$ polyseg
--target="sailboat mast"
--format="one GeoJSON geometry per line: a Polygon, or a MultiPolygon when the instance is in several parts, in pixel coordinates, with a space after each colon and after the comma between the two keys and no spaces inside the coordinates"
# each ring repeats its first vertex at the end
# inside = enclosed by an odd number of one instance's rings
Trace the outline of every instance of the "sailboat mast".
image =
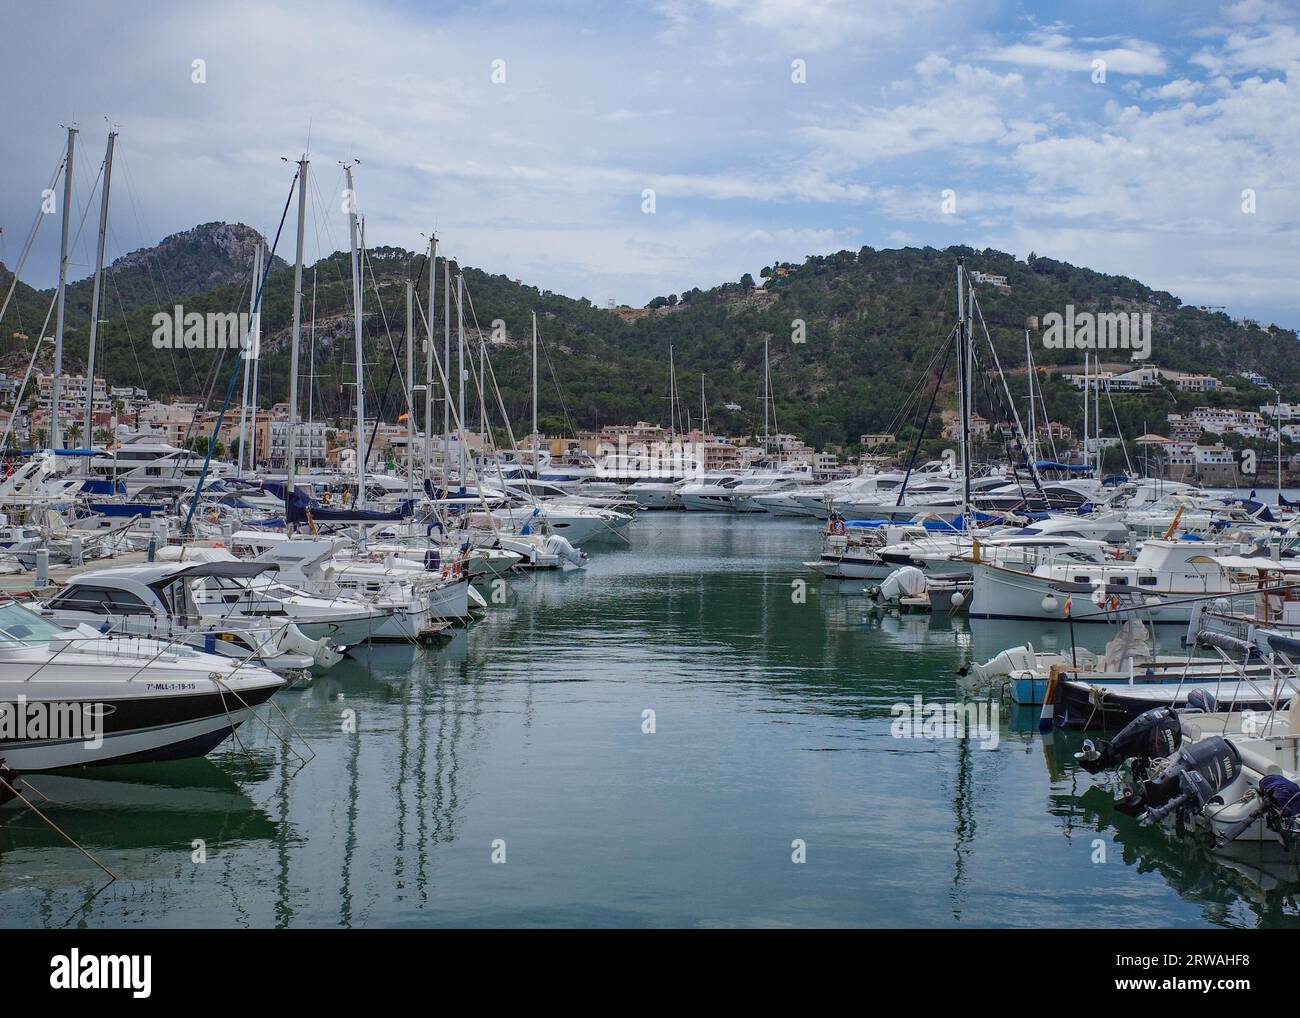
{"type": "Polygon", "coordinates": [[[670,445],[675,441],[677,420],[677,414],[673,349],[671,343],[669,348],[670,370],[669,380],[670,384],[669,396],[670,408],[670,445]]]}
{"type": "Polygon", "coordinates": [[[539,476],[538,427],[538,360],[536,311],[532,315],[532,444],[534,476],[539,476]]]}
{"type": "MultiPolygon", "coordinates": [[[[245,350],[243,356],[243,380],[241,398],[236,467],[237,476],[243,477],[247,440],[247,412],[249,393],[251,348],[245,350]]],[[[256,292],[256,270],[255,261],[251,279],[249,309],[250,319],[255,306],[256,292]]]]}
{"type": "Polygon", "coordinates": [[[769,340],[769,339],[765,334],[764,341],[764,391],[763,395],[764,405],[764,454],[765,458],[770,455],[769,444],[770,392],[769,340]]]}
{"type": "Polygon", "coordinates": [[[364,376],[362,327],[363,302],[362,297],[363,275],[358,248],[358,222],[356,198],[351,165],[345,165],[345,170],[349,200],[349,233],[353,291],[354,351],[356,362],[356,416],[357,424],[356,445],[357,493],[356,504],[362,507],[365,503],[365,431],[364,376]]]}
{"type": "Polygon", "coordinates": [[[64,182],[59,272],[58,281],[55,344],[51,407],[50,447],[56,449],[61,448],[60,419],[61,385],[65,316],[65,303],[69,232],[72,197],[72,180],[76,137],[78,132],[75,128],[68,128],[64,182]]]}
{"type": "Polygon", "coordinates": [[[414,384],[414,279],[408,278],[406,282],[406,367],[404,387],[407,397],[405,401],[407,418],[407,453],[408,497],[414,498],[415,432],[415,418],[413,398],[414,384]]]}
{"type": "MultiPolygon", "coordinates": [[[[307,181],[309,163],[305,155],[298,161],[298,207],[291,336],[291,355],[290,359],[286,462],[286,494],[293,489],[296,471],[296,441],[298,421],[298,380],[302,300],[303,296],[302,277],[304,254],[307,181]]],[[[288,515],[286,511],[286,531],[291,532],[288,515]]]]}
{"type": "Polygon", "coordinates": [[[444,342],[443,377],[448,383],[444,392],[444,421],[442,455],[442,479],[444,488],[449,487],[450,463],[451,414],[451,392],[449,383],[450,377],[451,293],[452,278],[449,258],[444,254],[444,342]]]}
{"type": "Polygon", "coordinates": [[[437,268],[437,240],[435,234],[431,236],[429,250],[429,272],[428,303],[426,319],[425,379],[424,446],[424,466],[423,475],[426,480],[431,477],[431,468],[433,425],[434,326],[437,268]]]}
{"type": "MultiPolygon", "coordinates": [[[[251,404],[246,397],[251,424],[248,446],[246,470],[251,474],[256,467],[258,386],[260,363],[260,303],[258,299],[263,273],[263,245],[260,236],[256,243],[254,254],[252,291],[250,297],[250,322],[253,333],[250,343],[252,354],[248,360],[251,364],[251,404]]],[[[241,440],[241,461],[244,456],[244,444],[241,440]]]]}
{"type": "Polygon", "coordinates": [[[1090,438],[1090,419],[1089,415],[1090,405],[1090,393],[1089,354],[1085,351],[1084,364],[1084,385],[1083,408],[1084,412],[1083,423],[1083,463],[1085,467],[1089,460],[1088,446],[1090,438]]]}
{"type": "Polygon", "coordinates": [[[465,419],[465,341],[463,311],[463,299],[464,285],[463,274],[457,273],[457,322],[458,344],[458,422],[457,431],[458,453],[458,485],[463,488],[466,480],[465,419]]]}
{"type": "Polygon", "coordinates": [[[486,419],[486,340],[480,331],[479,339],[480,351],[478,379],[478,386],[480,394],[480,464],[484,459],[488,448],[487,441],[488,426],[486,419]]]}
{"type": "Polygon", "coordinates": [[[315,370],[316,358],[315,333],[317,293],[317,269],[313,268],[313,286],[309,330],[309,363],[311,367],[308,384],[308,403],[307,422],[310,426],[314,421],[314,385],[316,374],[315,370]]]}
{"type": "MultiPolygon", "coordinates": [[[[90,325],[86,371],[87,395],[83,432],[83,444],[85,448],[93,448],[93,422],[94,378],[101,293],[101,285],[108,218],[113,156],[117,132],[109,131],[104,167],[95,268],[92,290],[90,325]]],[[[86,474],[90,474],[90,460],[88,457],[85,464],[86,474]]]]}
{"type": "Polygon", "coordinates": [[[970,456],[970,425],[971,421],[970,390],[968,373],[970,365],[967,305],[963,289],[964,281],[964,259],[959,258],[957,266],[958,356],[959,377],[958,381],[959,391],[961,449],[961,467],[963,474],[963,527],[969,529],[970,475],[971,471],[970,456]]]}
{"type": "Polygon", "coordinates": [[[1096,389],[1094,400],[1094,423],[1096,462],[1096,478],[1099,482],[1102,478],[1102,468],[1103,456],[1101,444],[1101,422],[1100,399],[1101,383],[1100,356],[1094,360],[1096,389]]]}
{"type": "MultiPolygon", "coordinates": [[[[966,334],[966,372],[968,423],[968,435],[966,459],[964,474],[964,485],[966,512],[969,513],[971,509],[972,458],[969,434],[969,422],[974,416],[975,390],[974,380],[975,360],[974,318],[975,314],[975,291],[968,279],[966,290],[967,295],[966,334]]],[[[971,525],[968,518],[966,525],[969,530],[971,525]]]]}
{"type": "Polygon", "coordinates": [[[1035,375],[1029,329],[1025,328],[1027,374],[1029,405],[1029,421],[1030,433],[1028,437],[1029,447],[1029,454],[1032,462],[1036,462],[1038,457],[1035,418],[1034,389],[1035,375]]]}

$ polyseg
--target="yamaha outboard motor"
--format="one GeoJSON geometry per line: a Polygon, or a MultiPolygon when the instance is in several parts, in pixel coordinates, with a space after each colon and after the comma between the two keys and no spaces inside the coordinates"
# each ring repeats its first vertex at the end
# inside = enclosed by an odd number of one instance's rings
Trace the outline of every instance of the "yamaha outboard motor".
{"type": "Polygon", "coordinates": [[[1238,777],[1241,771],[1241,760],[1237,747],[1220,736],[1214,736],[1183,746],[1178,756],[1162,774],[1155,778],[1142,782],[1128,798],[1116,803],[1116,810],[1131,816],[1141,815],[1142,826],[1153,825],[1176,811],[1199,810],[1238,777]]]}
{"type": "Polygon", "coordinates": [[[1125,760],[1134,759],[1134,776],[1140,779],[1146,772],[1146,765],[1151,759],[1171,756],[1181,744],[1181,725],[1175,712],[1168,705],[1145,711],[1122,729],[1113,741],[1099,740],[1096,745],[1090,740],[1085,740],[1082,752],[1075,754],[1075,758],[1086,771],[1094,774],[1117,766],[1125,760]]]}

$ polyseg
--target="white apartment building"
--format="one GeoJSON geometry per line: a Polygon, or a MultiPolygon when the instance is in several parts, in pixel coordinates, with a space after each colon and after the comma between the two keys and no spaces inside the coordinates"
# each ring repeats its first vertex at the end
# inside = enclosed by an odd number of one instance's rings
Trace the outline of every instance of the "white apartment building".
{"type": "MultiPolygon", "coordinates": [[[[327,448],[326,425],[322,422],[307,422],[299,421],[296,426],[294,439],[295,465],[298,469],[314,469],[327,467],[327,448]]],[[[287,470],[289,421],[285,420],[271,420],[268,425],[269,448],[264,451],[270,470],[287,470]]]]}

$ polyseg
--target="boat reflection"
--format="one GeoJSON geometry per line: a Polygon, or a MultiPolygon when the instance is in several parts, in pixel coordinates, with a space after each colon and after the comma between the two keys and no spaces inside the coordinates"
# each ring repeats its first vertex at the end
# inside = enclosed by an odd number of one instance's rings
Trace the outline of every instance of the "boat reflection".
{"type": "MultiPolygon", "coordinates": [[[[202,758],[156,765],[93,768],[79,771],[45,773],[19,779],[19,792],[47,818],[106,864],[131,877],[172,876],[189,863],[198,840],[209,857],[230,849],[277,838],[281,825],[249,796],[242,785],[211,760],[202,758]]],[[[96,874],[89,860],[84,869],[65,870],[61,856],[77,852],[21,801],[15,800],[0,810],[0,889],[71,882],[96,874]]]]}

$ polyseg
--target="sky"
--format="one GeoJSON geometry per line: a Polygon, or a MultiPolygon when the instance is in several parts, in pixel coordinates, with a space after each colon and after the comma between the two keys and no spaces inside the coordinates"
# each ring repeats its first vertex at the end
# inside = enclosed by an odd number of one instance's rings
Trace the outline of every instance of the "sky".
{"type": "MultiPolygon", "coordinates": [[[[1191,302],[1294,328],[1299,326],[1300,0],[1023,2],[924,0],[728,0],[404,2],[394,0],[35,4],[5,0],[0,38],[0,81],[9,99],[0,110],[0,260],[15,265],[65,144],[65,126],[78,126],[71,277],[90,274],[97,209],[92,193],[110,121],[120,133],[107,257],[112,258],[204,221],[243,221],[273,236],[300,154],[311,157],[307,260],[347,246],[341,160],[351,160],[368,243],[420,248],[435,229],[443,250],[467,264],[574,297],[641,305],[653,297],[737,279],[773,263],[846,249],[955,244],[1048,256],[1137,279],[1191,302]]],[[[23,280],[46,287],[57,280],[58,217],[44,216],[23,280]]],[[[293,259],[291,228],[278,252],[293,259]]]]}

